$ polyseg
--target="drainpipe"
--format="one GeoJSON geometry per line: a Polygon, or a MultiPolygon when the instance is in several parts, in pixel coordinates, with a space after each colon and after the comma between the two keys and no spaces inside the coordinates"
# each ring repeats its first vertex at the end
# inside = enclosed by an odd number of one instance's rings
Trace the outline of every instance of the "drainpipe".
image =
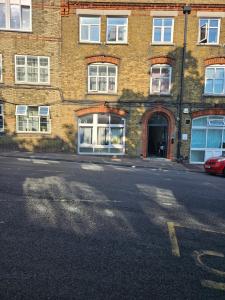
{"type": "Polygon", "coordinates": [[[181,74],[180,91],[180,95],[178,105],[178,117],[177,115],[178,123],[178,134],[177,153],[177,160],[180,161],[181,161],[181,149],[182,129],[182,106],[184,94],[184,73],[186,57],[187,36],[187,34],[188,16],[191,12],[191,7],[187,5],[186,4],[183,8],[183,13],[185,17],[184,32],[184,38],[182,54],[181,69],[181,74]]]}

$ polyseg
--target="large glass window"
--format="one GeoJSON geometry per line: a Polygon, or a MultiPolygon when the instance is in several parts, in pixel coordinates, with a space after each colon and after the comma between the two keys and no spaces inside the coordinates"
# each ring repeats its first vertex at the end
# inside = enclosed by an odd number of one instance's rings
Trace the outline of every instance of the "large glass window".
{"type": "Polygon", "coordinates": [[[90,17],[83,16],[79,18],[80,24],[80,42],[91,43],[96,43],[100,42],[100,17],[88,16],[90,17]]]}
{"type": "Polygon", "coordinates": [[[220,19],[207,19],[203,18],[199,20],[199,43],[204,44],[218,44],[219,42],[220,21],[220,19]]]}
{"type": "Polygon", "coordinates": [[[32,30],[31,25],[31,0],[1,0],[0,3],[0,30],[5,30],[24,31],[30,31],[32,30]]]}
{"type": "Polygon", "coordinates": [[[107,20],[107,42],[110,43],[127,43],[128,19],[127,17],[108,17],[107,20]]]}
{"type": "Polygon", "coordinates": [[[88,115],[80,118],[78,122],[79,122],[79,153],[88,154],[92,153],[109,154],[124,154],[125,150],[125,119],[113,114],[94,114],[92,115],[88,115]]]}
{"type": "Polygon", "coordinates": [[[49,110],[49,106],[35,106],[17,105],[16,108],[16,120],[17,132],[27,132],[46,133],[50,133],[51,129],[51,123],[49,110]]]}
{"type": "Polygon", "coordinates": [[[207,67],[205,71],[205,89],[204,93],[206,94],[213,95],[225,95],[225,65],[213,65],[208,67],[207,67]]]}
{"type": "Polygon", "coordinates": [[[152,39],[152,43],[164,43],[162,44],[168,43],[172,43],[173,41],[173,37],[174,19],[172,18],[153,18],[153,28],[152,39]]]}
{"type": "Polygon", "coordinates": [[[50,84],[50,61],[49,57],[34,56],[30,56],[16,55],[15,58],[15,79],[16,83],[39,84],[50,84]]]}
{"type": "Polygon", "coordinates": [[[4,130],[4,119],[3,108],[3,104],[0,104],[0,132],[3,132],[4,130]]]}
{"type": "Polygon", "coordinates": [[[170,94],[171,88],[171,77],[172,69],[170,66],[166,65],[153,65],[151,68],[151,73],[150,92],[152,94],[170,94]]]}
{"type": "Polygon", "coordinates": [[[88,92],[101,93],[115,93],[117,90],[117,66],[110,64],[92,64],[88,66],[88,92]]]}
{"type": "Polygon", "coordinates": [[[225,150],[225,116],[217,116],[211,115],[213,116],[206,116],[194,119],[193,118],[192,125],[191,148],[191,163],[203,163],[207,159],[212,156],[220,156],[225,150]]]}

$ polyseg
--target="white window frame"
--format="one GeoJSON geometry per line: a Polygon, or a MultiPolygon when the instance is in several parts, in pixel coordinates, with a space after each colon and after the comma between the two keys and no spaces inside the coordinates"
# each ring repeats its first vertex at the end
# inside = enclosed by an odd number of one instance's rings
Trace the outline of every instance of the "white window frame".
{"type": "Polygon", "coordinates": [[[213,18],[201,17],[200,19],[199,17],[198,34],[198,43],[201,45],[217,45],[219,44],[220,36],[220,29],[221,19],[219,18],[213,18]],[[215,42],[208,42],[209,32],[209,20],[217,20],[218,22],[218,27],[214,27],[210,26],[210,28],[218,28],[218,30],[217,41],[215,42]],[[207,42],[202,41],[200,40],[201,36],[201,27],[205,26],[203,25],[204,26],[200,26],[200,21],[202,20],[207,20],[206,29],[206,38],[207,42]]]}
{"type": "Polygon", "coordinates": [[[94,113],[96,114],[92,114],[93,118],[93,122],[91,123],[81,123],[80,119],[78,119],[78,154],[82,154],[107,155],[124,155],[125,153],[125,143],[126,131],[125,133],[126,127],[126,122],[125,118],[118,116],[125,122],[122,124],[111,124],[111,114],[105,113],[110,116],[109,117],[109,124],[102,124],[98,123],[98,115],[101,115],[101,113],[94,113]],[[109,145],[99,145],[97,144],[98,134],[98,128],[109,128],[109,137],[112,137],[111,136],[111,128],[123,128],[123,144],[111,144],[111,139],[109,138],[109,145]],[[80,141],[80,129],[86,127],[92,128],[92,144],[81,144],[80,141]],[[80,148],[92,148],[92,152],[85,152],[81,151],[80,153],[80,148]],[[110,149],[114,149],[113,148],[122,150],[121,152],[117,153],[110,152],[110,149]],[[107,149],[107,152],[95,152],[95,149],[105,149],[103,148],[107,149]]]}
{"type": "Polygon", "coordinates": [[[3,124],[1,128],[0,126],[0,132],[4,132],[4,109],[3,104],[0,104],[0,115],[2,118],[2,120],[3,124]]]}
{"type": "Polygon", "coordinates": [[[152,44],[173,44],[174,34],[174,18],[172,17],[153,17],[152,24],[152,44]],[[154,20],[156,19],[160,19],[164,20],[167,19],[171,19],[172,21],[172,25],[170,26],[163,26],[165,25],[158,26],[154,25],[154,20]],[[165,41],[163,40],[165,27],[171,27],[171,41],[165,41]],[[161,41],[155,41],[154,39],[154,35],[155,27],[160,27],[161,29],[161,41]]]}
{"type": "MultiPolygon", "coordinates": [[[[50,134],[51,132],[51,120],[50,115],[46,116],[43,116],[39,114],[39,109],[42,106],[28,105],[17,105],[16,108],[16,114],[15,112],[16,118],[16,132],[19,133],[24,133],[41,134],[50,134]],[[38,114],[37,116],[33,116],[33,118],[37,118],[39,123],[39,130],[37,131],[28,131],[30,130],[23,131],[19,130],[19,116],[25,117],[27,116],[27,120],[26,119],[27,124],[26,128],[29,128],[28,123],[29,125],[29,118],[27,115],[29,107],[38,107],[38,114]],[[42,117],[46,117],[48,120],[48,131],[41,131],[40,129],[41,125],[40,118],[42,117]],[[17,109],[18,111],[18,106],[26,106],[26,113],[22,114],[18,114],[17,109]]],[[[50,111],[50,106],[49,109],[50,111]]]]}
{"type": "MultiPolygon", "coordinates": [[[[210,65],[205,68],[205,75],[204,90],[204,95],[217,96],[225,96],[225,65],[210,65]],[[215,79],[211,78],[207,78],[206,75],[206,70],[209,69],[218,69],[216,68],[224,69],[224,78],[223,89],[223,93],[208,93],[205,92],[207,79],[212,79],[213,81],[213,83],[215,79]]],[[[214,82],[213,84],[213,90],[214,88],[214,82]]]]}
{"type": "Polygon", "coordinates": [[[93,63],[88,65],[88,93],[93,94],[91,93],[102,94],[115,94],[117,93],[117,89],[118,71],[118,66],[114,64],[106,63],[93,63]],[[98,79],[101,77],[106,77],[107,79],[107,90],[105,91],[98,91],[98,79]],[[110,92],[108,88],[109,84],[109,77],[115,77],[115,91],[111,92],[110,92]],[[107,75],[105,76],[99,76],[98,74],[98,70],[99,66],[106,66],[107,68],[107,75]],[[91,90],[90,87],[90,78],[92,77],[96,77],[96,90],[91,90]],[[89,74],[89,70],[91,66],[96,66],[97,68],[97,75],[95,76],[90,76],[89,74]],[[115,76],[108,76],[108,67],[113,67],[111,66],[115,67],[115,76]]]}
{"type": "MultiPolygon", "coordinates": [[[[171,95],[172,83],[172,66],[171,66],[167,64],[155,64],[151,66],[150,83],[150,95],[171,95]],[[165,93],[166,92],[153,92],[152,87],[152,79],[153,81],[152,73],[152,69],[154,69],[155,68],[160,68],[160,75],[161,73],[162,68],[168,68],[169,70],[169,91],[165,93]]],[[[159,79],[161,79],[160,77],[159,79]]]]}
{"type": "Polygon", "coordinates": [[[128,42],[128,17],[126,16],[107,16],[107,21],[106,38],[106,42],[109,44],[127,44],[128,42]],[[108,23],[110,18],[114,19],[121,18],[126,19],[126,24],[124,25],[109,25],[111,26],[115,26],[116,28],[116,41],[109,41],[108,38],[108,29],[109,23],[108,23]],[[120,27],[124,27],[126,28],[126,32],[125,39],[124,41],[119,41],[118,37],[119,29],[120,27]]]}
{"type": "Polygon", "coordinates": [[[89,15],[82,15],[80,16],[79,17],[79,42],[82,43],[90,43],[92,44],[101,43],[101,16],[89,15]],[[95,24],[85,24],[85,26],[88,26],[88,32],[89,38],[86,40],[82,40],[81,37],[81,28],[83,24],[81,24],[81,22],[82,18],[86,18],[84,17],[89,18],[98,18],[99,20],[99,40],[97,41],[91,41],[90,38],[90,27],[93,26],[98,26],[95,24]]]}
{"type": "Polygon", "coordinates": [[[3,54],[0,54],[0,83],[3,82],[3,63],[2,60],[3,62],[2,55],[3,54]]]}
{"type": "Polygon", "coordinates": [[[21,84],[38,85],[50,85],[50,57],[44,56],[25,55],[24,55],[15,55],[15,83],[17,84],[21,84]],[[28,74],[27,69],[28,68],[27,63],[27,58],[29,57],[33,57],[38,59],[38,81],[36,82],[29,82],[27,78],[28,78],[28,74]],[[41,82],[40,79],[40,68],[44,68],[48,69],[48,82],[41,82]],[[25,69],[25,80],[23,81],[19,81],[17,78],[17,67],[24,67],[25,69]],[[48,59],[48,67],[46,67],[40,66],[40,60],[41,58],[48,59]],[[16,57],[21,57],[25,58],[25,64],[23,65],[17,65],[16,59],[18,58],[16,57]]]}
{"type": "Polygon", "coordinates": [[[221,151],[221,155],[223,153],[225,153],[225,148],[222,147],[222,146],[225,142],[225,125],[223,126],[210,126],[208,125],[210,121],[216,120],[219,117],[223,117],[224,125],[225,123],[225,116],[221,115],[206,115],[208,116],[203,116],[195,118],[192,121],[191,133],[190,152],[190,163],[193,164],[204,164],[204,162],[199,162],[191,161],[191,152],[194,151],[205,151],[204,160],[205,162],[206,158],[206,152],[208,151],[217,152],[221,151]],[[211,130],[217,130],[220,129],[222,133],[222,139],[221,148],[209,148],[207,147],[208,141],[208,131],[211,130]],[[205,147],[197,148],[192,148],[192,134],[194,129],[205,130],[206,132],[206,136],[205,147]],[[203,117],[207,118],[207,125],[205,126],[197,126],[193,125],[193,121],[198,119],[205,118],[203,117]],[[214,119],[211,118],[214,117],[214,119]]]}
{"type": "Polygon", "coordinates": [[[32,0],[0,0],[0,4],[5,4],[6,10],[6,26],[5,28],[1,28],[0,26],[0,31],[8,31],[27,32],[32,32],[32,0]],[[16,29],[10,27],[10,5],[12,4],[19,5],[20,7],[20,28],[16,29]],[[21,12],[21,8],[22,6],[26,6],[30,7],[30,28],[24,29],[23,29],[21,25],[22,23],[21,12]]]}

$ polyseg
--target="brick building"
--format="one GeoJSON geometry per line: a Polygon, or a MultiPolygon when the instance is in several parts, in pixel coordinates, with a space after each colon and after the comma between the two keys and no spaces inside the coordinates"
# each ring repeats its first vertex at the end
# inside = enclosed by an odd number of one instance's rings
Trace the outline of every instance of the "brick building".
{"type": "Polygon", "coordinates": [[[56,1],[0,0],[0,102],[0,142],[1,148],[15,148],[46,151],[66,151],[71,150],[81,154],[123,155],[138,156],[161,156],[173,159],[177,157],[178,132],[180,124],[181,154],[193,163],[202,163],[208,156],[225,154],[225,5],[223,0],[206,1],[202,0],[188,1],[191,7],[191,12],[188,16],[186,57],[184,65],[184,77],[183,94],[181,87],[185,17],[183,11],[184,3],[174,0],[161,2],[157,1],[56,1]]]}

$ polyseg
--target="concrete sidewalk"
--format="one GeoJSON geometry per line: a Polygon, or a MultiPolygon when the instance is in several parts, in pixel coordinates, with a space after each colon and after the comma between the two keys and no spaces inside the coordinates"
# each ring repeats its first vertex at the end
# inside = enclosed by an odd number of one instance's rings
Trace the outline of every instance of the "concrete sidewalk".
{"type": "Polygon", "coordinates": [[[204,172],[203,165],[195,165],[185,164],[174,162],[170,160],[161,158],[146,158],[148,159],[126,157],[98,156],[81,155],[66,153],[35,153],[31,152],[9,151],[3,151],[5,152],[0,152],[0,156],[3,157],[26,158],[29,159],[50,160],[70,162],[83,163],[88,163],[108,165],[113,165],[131,167],[144,168],[159,169],[174,170],[185,171],[200,172],[204,172]]]}

